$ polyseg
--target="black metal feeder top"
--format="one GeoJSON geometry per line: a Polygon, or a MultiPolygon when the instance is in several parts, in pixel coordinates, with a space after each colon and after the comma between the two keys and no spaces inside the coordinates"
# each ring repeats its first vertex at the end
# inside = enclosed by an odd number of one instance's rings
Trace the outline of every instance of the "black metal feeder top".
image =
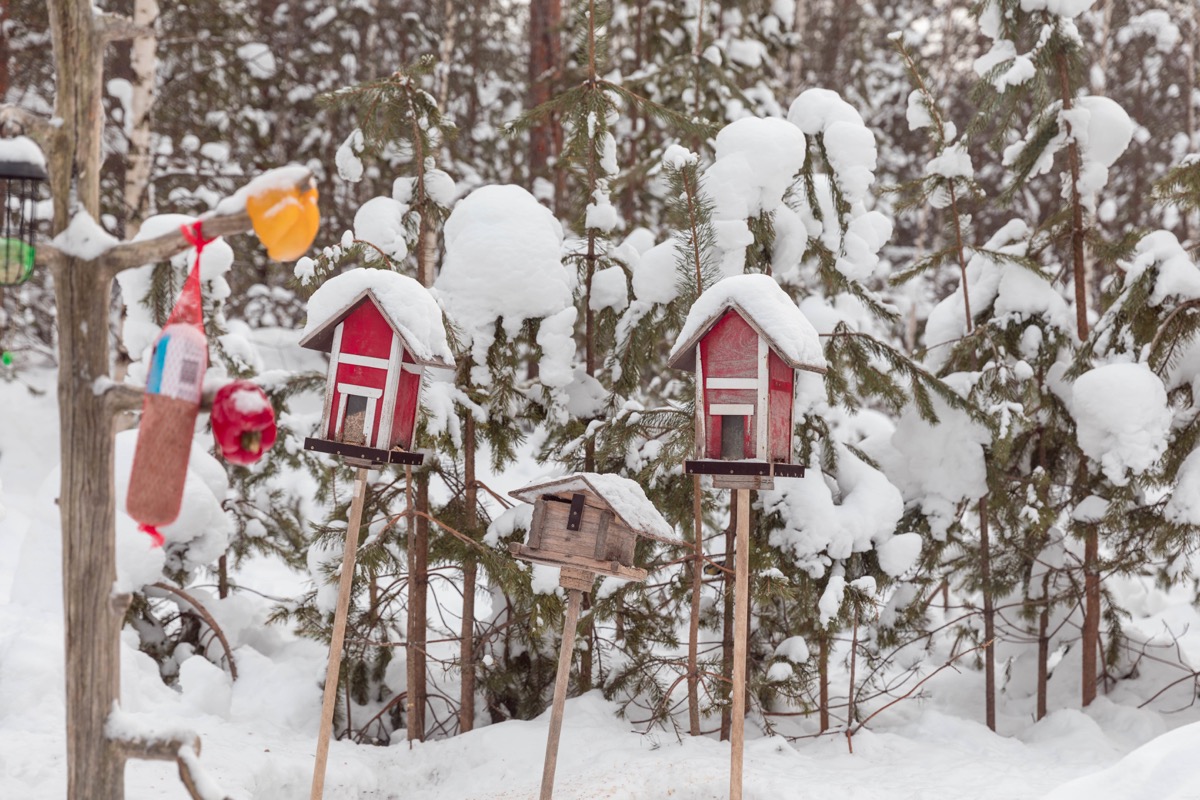
{"type": "Polygon", "coordinates": [[[36,209],[41,184],[48,180],[41,152],[32,141],[23,136],[10,139],[0,139],[0,199],[3,203],[0,217],[0,284],[11,285],[23,283],[32,275],[35,261],[34,238],[37,224],[36,209]]]}

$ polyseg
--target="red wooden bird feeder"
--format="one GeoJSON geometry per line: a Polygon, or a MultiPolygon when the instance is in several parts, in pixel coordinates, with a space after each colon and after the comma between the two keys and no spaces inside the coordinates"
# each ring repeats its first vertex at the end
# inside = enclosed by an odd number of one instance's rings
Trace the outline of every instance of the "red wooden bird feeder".
{"type": "Polygon", "coordinates": [[[818,334],[793,301],[770,276],[753,274],[725,278],[703,293],[692,308],[670,356],[668,365],[696,372],[696,427],[697,459],[684,462],[687,474],[713,474],[716,487],[772,489],[773,477],[803,477],[805,467],[792,464],[795,371],[826,372],[818,334]]]}
{"type": "Polygon", "coordinates": [[[447,343],[440,308],[428,291],[415,280],[390,271],[374,269],[354,269],[328,280],[309,300],[307,325],[300,346],[330,353],[323,418],[317,436],[305,439],[305,449],[334,454],[355,465],[421,464],[423,456],[412,451],[422,377],[428,367],[454,368],[453,356],[447,343]]]}

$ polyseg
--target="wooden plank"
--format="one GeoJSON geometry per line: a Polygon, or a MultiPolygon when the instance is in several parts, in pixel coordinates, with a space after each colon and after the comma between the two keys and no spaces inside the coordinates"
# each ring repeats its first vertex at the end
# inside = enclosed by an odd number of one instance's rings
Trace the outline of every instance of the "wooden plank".
{"type": "Polygon", "coordinates": [[[511,554],[524,560],[549,566],[564,567],[575,567],[587,570],[596,574],[615,577],[640,582],[645,580],[648,574],[647,570],[623,565],[612,561],[601,562],[588,557],[553,554],[548,554],[544,551],[535,551],[520,543],[513,542],[508,545],[511,554]]]}
{"type": "Polygon", "coordinates": [[[546,522],[546,501],[540,498],[534,505],[534,509],[528,539],[528,546],[533,549],[539,549],[542,535],[546,522]]]}
{"type": "Polygon", "coordinates": [[[768,436],[770,417],[769,394],[770,379],[769,370],[769,358],[770,352],[766,339],[761,337],[758,340],[757,387],[757,407],[760,413],[756,417],[755,457],[761,460],[768,460],[770,456],[769,440],[768,436]]]}
{"type": "Polygon", "coordinates": [[[423,463],[423,453],[380,449],[310,437],[304,439],[304,449],[316,452],[320,452],[374,464],[397,464],[418,466],[423,463]]]}
{"type": "Polygon", "coordinates": [[[609,526],[614,516],[611,512],[604,512],[599,515],[598,526],[595,543],[594,554],[596,560],[601,561],[605,560],[607,556],[609,526]]]}
{"type": "Polygon", "coordinates": [[[360,467],[357,472],[355,491],[350,510],[339,583],[339,587],[323,696],[321,722],[311,790],[310,800],[322,800],[327,760],[338,686],[338,678],[346,629],[349,603],[366,489],[367,470],[360,467]]]}
{"type": "Polygon", "coordinates": [[[585,496],[580,493],[575,493],[572,497],[566,525],[567,529],[571,531],[579,531],[585,502],[585,496]]]}
{"type": "Polygon", "coordinates": [[[749,515],[750,497],[748,489],[738,489],[737,499],[735,565],[734,634],[732,690],[731,735],[730,800],[742,800],[745,715],[746,709],[746,664],[748,648],[749,560],[749,515]]]}
{"type": "MultiPolygon", "coordinates": [[[[376,435],[375,446],[381,448],[389,448],[394,441],[392,437],[393,432],[397,399],[397,391],[400,384],[400,372],[402,349],[399,336],[393,331],[390,345],[389,356],[383,367],[386,371],[385,378],[385,388],[380,408],[380,422],[376,435]]],[[[406,442],[405,446],[411,443],[406,442]]]]}
{"type": "Polygon", "coordinates": [[[767,461],[729,461],[710,459],[685,460],[685,474],[736,475],[758,475],[791,478],[803,478],[807,467],[802,465],[766,462],[767,461]]]}
{"type": "Polygon", "coordinates": [[[582,594],[578,589],[568,589],[568,604],[564,624],[550,725],[549,727],[540,796],[540,800],[552,800],[553,790],[560,736],[577,623],[580,609],[582,594]]]}
{"type": "Polygon", "coordinates": [[[772,490],[774,486],[774,478],[769,475],[713,475],[713,488],[739,490],[743,489],[764,490],[772,490]]]}

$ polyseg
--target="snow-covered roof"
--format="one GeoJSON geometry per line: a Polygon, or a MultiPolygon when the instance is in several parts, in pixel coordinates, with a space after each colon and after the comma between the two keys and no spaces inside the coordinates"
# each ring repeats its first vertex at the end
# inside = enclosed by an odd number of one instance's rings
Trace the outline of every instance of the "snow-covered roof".
{"type": "Polygon", "coordinates": [[[639,484],[627,478],[610,474],[586,473],[576,473],[552,479],[534,482],[518,490],[512,491],[510,495],[525,502],[532,503],[538,498],[550,494],[589,492],[600,498],[625,525],[640,535],[670,544],[683,544],[685,539],[678,535],[647,497],[639,484]]]}
{"type": "Polygon", "coordinates": [[[403,340],[417,362],[430,366],[454,367],[454,358],[447,341],[441,310],[431,293],[416,280],[388,270],[355,268],[325,281],[309,300],[307,321],[300,343],[302,347],[328,352],[332,347],[334,328],[367,297],[373,301],[395,331],[403,340]]]}
{"type": "Polygon", "coordinates": [[[704,292],[693,305],[670,353],[669,367],[695,370],[695,351],[701,338],[717,323],[727,310],[736,310],[790,367],[824,374],[827,365],[817,331],[794,302],[772,277],[764,274],[745,274],[724,278],[704,292]]]}

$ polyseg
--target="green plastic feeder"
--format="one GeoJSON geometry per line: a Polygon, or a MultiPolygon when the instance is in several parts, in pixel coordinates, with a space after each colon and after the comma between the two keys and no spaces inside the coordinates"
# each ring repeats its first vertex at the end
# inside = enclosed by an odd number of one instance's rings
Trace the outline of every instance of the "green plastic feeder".
{"type": "Polygon", "coordinates": [[[19,136],[8,139],[0,139],[0,198],[3,202],[0,221],[0,284],[11,285],[23,283],[31,277],[35,264],[36,253],[34,241],[37,221],[36,210],[41,185],[46,181],[47,176],[41,151],[29,138],[19,136]]]}

